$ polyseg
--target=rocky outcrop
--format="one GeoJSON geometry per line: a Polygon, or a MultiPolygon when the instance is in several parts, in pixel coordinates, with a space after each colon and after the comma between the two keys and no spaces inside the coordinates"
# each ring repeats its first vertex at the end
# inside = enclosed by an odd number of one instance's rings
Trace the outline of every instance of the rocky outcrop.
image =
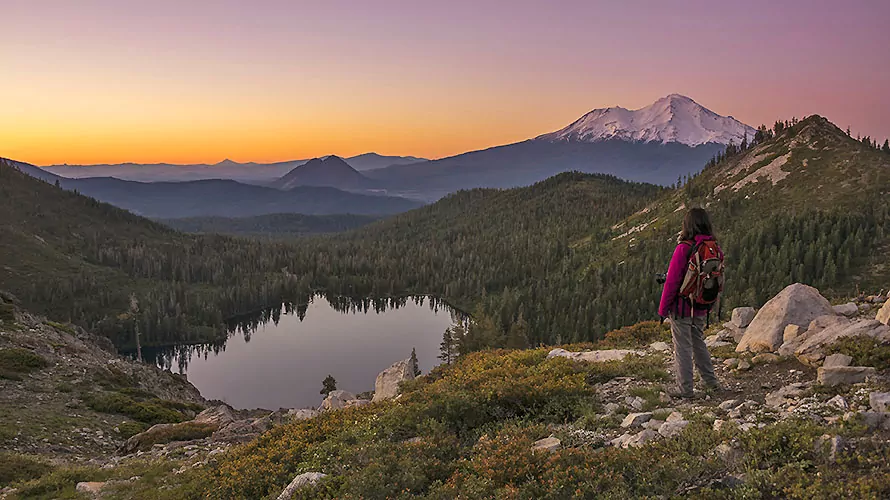
{"type": "Polygon", "coordinates": [[[413,369],[413,365],[409,359],[396,362],[378,375],[375,382],[375,391],[372,401],[376,402],[387,399],[393,398],[400,394],[400,384],[405,381],[412,380],[415,378],[413,369]]]}
{"type": "Polygon", "coordinates": [[[850,356],[839,353],[826,356],[823,363],[823,367],[830,368],[830,367],[849,366],[854,359],[850,356]]]}
{"type": "Polygon", "coordinates": [[[866,336],[874,338],[882,342],[890,341],[890,327],[871,319],[851,320],[842,316],[824,316],[818,318],[811,323],[805,334],[785,344],[778,350],[781,355],[795,355],[802,363],[815,366],[825,357],[824,348],[845,337],[859,337],[866,336]]]}
{"type": "Polygon", "coordinates": [[[547,358],[562,357],[578,361],[594,362],[620,361],[629,355],[642,355],[646,353],[636,350],[620,349],[602,350],[575,352],[571,352],[564,349],[558,348],[552,350],[548,353],[547,358]]]}
{"type": "Polygon", "coordinates": [[[798,283],[788,286],[775,297],[769,301],[759,310],[749,326],[736,349],[737,352],[752,351],[757,352],[774,351],[780,347],[784,340],[784,329],[790,324],[795,324],[804,328],[817,317],[835,313],[831,305],[815,288],[798,283]]]}
{"type": "Polygon", "coordinates": [[[326,474],[317,472],[308,472],[296,476],[292,481],[282,492],[277,498],[279,500],[290,500],[299,489],[315,485],[319,481],[327,476],[326,474]]]}
{"type": "Polygon", "coordinates": [[[890,300],[887,300],[882,307],[878,312],[876,316],[876,320],[885,325],[890,325],[890,300]]]}
{"type": "Polygon", "coordinates": [[[355,400],[356,398],[355,394],[344,390],[334,390],[329,393],[322,402],[321,407],[322,410],[332,410],[344,408],[348,401],[355,400]]]}

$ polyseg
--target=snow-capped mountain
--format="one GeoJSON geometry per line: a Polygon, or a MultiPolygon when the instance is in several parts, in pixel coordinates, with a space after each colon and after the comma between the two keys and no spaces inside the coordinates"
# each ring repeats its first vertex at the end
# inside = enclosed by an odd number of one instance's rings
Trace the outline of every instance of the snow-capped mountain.
{"type": "Polygon", "coordinates": [[[616,139],[633,142],[679,143],[691,146],[707,144],[740,144],[745,136],[752,139],[756,130],[730,116],[724,117],[702,106],[686,96],[671,94],[641,109],[631,110],[621,107],[613,107],[593,110],[563,129],[539,136],[536,140],[582,142],[595,142],[616,139]]]}

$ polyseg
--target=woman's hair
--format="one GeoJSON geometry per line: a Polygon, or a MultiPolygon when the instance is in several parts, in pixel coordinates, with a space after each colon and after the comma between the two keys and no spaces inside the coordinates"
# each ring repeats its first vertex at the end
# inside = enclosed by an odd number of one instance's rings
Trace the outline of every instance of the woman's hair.
{"type": "Polygon", "coordinates": [[[693,208],[686,213],[678,240],[683,241],[693,240],[696,235],[709,235],[713,236],[713,231],[710,219],[706,211],[702,208],[693,208]]]}

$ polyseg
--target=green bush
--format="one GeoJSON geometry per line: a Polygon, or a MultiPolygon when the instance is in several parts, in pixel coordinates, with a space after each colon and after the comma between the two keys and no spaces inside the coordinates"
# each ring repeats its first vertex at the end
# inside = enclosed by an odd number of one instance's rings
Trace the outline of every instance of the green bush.
{"type": "Polygon", "coordinates": [[[142,422],[127,421],[122,423],[117,426],[117,430],[119,434],[122,438],[127,439],[146,430],[151,426],[142,422]]]}
{"type": "Polygon", "coordinates": [[[856,337],[843,337],[826,349],[827,354],[841,353],[853,357],[853,366],[871,366],[881,370],[890,368],[890,345],[886,345],[871,337],[858,336],[856,337]]]}
{"type": "Polygon", "coordinates": [[[14,308],[13,304],[4,303],[0,302],[0,321],[15,321],[14,308]]]}
{"type": "Polygon", "coordinates": [[[19,348],[5,348],[0,350],[0,372],[17,373],[24,374],[44,368],[49,364],[44,358],[30,350],[19,348]]]}
{"type": "Polygon", "coordinates": [[[155,443],[167,443],[175,441],[187,441],[206,438],[218,429],[218,425],[208,423],[184,422],[173,426],[154,430],[140,438],[140,444],[138,450],[143,451],[150,449],[155,443]]]}
{"type": "Polygon", "coordinates": [[[24,455],[7,452],[0,452],[0,487],[19,481],[25,481],[35,479],[40,477],[52,470],[51,466],[39,460],[24,455]]]}
{"type": "Polygon", "coordinates": [[[88,407],[101,413],[118,414],[126,416],[138,421],[151,425],[162,423],[176,423],[185,420],[184,414],[165,406],[165,400],[154,399],[146,401],[138,401],[124,394],[117,392],[103,392],[86,395],[84,400],[88,407]]]}

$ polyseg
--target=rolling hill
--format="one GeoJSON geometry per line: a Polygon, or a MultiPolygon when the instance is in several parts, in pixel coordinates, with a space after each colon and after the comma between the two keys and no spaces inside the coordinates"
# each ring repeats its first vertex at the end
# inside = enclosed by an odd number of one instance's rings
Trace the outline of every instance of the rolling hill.
{"type": "Polygon", "coordinates": [[[306,235],[341,232],[361,227],[377,220],[375,216],[349,215],[340,214],[334,215],[272,214],[260,216],[239,218],[211,217],[203,217],[168,219],[157,220],[163,224],[183,232],[194,233],[210,233],[262,237],[287,238],[306,235]]]}

